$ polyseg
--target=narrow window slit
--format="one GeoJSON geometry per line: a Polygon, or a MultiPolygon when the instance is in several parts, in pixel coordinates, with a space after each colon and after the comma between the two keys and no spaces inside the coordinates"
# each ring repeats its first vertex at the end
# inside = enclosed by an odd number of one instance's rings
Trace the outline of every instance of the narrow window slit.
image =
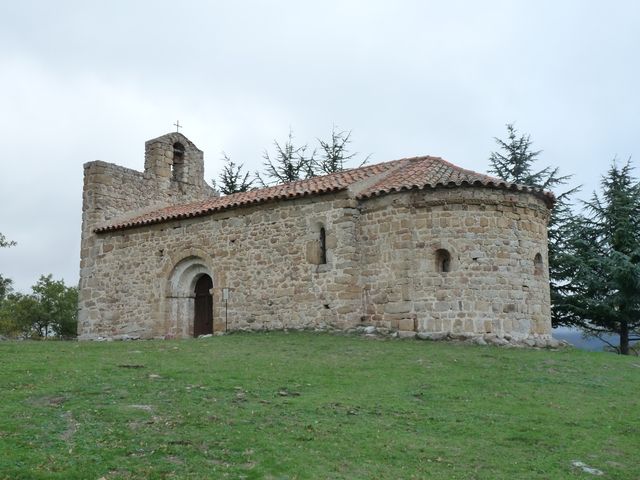
{"type": "Polygon", "coordinates": [[[325,264],[327,263],[326,240],[326,232],[324,227],[321,227],[319,232],[320,264],[325,264]]]}

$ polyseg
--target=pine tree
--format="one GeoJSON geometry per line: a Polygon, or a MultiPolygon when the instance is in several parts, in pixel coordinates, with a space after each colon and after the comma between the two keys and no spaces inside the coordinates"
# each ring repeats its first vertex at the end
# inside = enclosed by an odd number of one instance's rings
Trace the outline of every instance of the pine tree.
{"type": "Polygon", "coordinates": [[[531,150],[532,142],[529,135],[524,134],[519,136],[515,124],[506,124],[507,132],[507,141],[494,137],[499,147],[503,152],[492,152],[489,159],[491,166],[489,171],[507,182],[532,186],[542,189],[551,190],[556,186],[567,182],[572,176],[558,176],[559,169],[548,167],[536,172],[533,171],[533,165],[537,160],[542,151],[531,150]]]}
{"type": "Polygon", "coordinates": [[[319,139],[317,139],[321,149],[321,155],[317,162],[318,171],[324,174],[328,174],[338,172],[344,170],[345,166],[345,162],[355,157],[356,153],[349,154],[347,147],[350,142],[351,131],[337,131],[335,124],[332,129],[330,142],[319,139]]]}
{"type": "Polygon", "coordinates": [[[640,183],[631,176],[632,167],[630,161],[620,169],[615,162],[601,181],[602,196],[595,193],[590,201],[584,202],[585,214],[577,216],[571,223],[571,228],[567,230],[566,248],[560,255],[559,259],[564,266],[564,276],[562,302],[556,307],[563,312],[565,322],[582,328],[586,333],[601,338],[604,334],[614,333],[619,335],[619,344],[616,348],[619,353],[628,355],[630,342],[640,339],[640,183]]]}
{"type": "Polygon", "coordinates": [[[242,172],[243,164],[238,165],[233,162],[227,154],[223,152],[223,159],[225,163],[223,169],[219,177],[219,185],[214,181],[214,186],[219,187],[221,192],[225,195],[228,195],[241,192],[245,192],[251,189],[255,179],[250,179],[250,172],[242,172]]]}
{"type": "Polygon", "coordinates": [[[16,245],[16,242],[14,241],[7,240],[5,236],[1,233],[0,234],[0,248],[6,248],[11,247],[16,245]]]}
{"type": "Polygon", "coordinates": [[[296,147],[293,141],[293,133],[291,129],[287,139],[282,145],[274,139],[274,144],[276,151],[275,155],[271,156],[266,149],[263,155],[265,171],[264,173],[268,179],[265,181],[262,177],[259,172],[256,172],[256,180],[262,185],[287,183],[315,176],[314,165],[315,150],[307,157],[307,145],[296,147]]]}

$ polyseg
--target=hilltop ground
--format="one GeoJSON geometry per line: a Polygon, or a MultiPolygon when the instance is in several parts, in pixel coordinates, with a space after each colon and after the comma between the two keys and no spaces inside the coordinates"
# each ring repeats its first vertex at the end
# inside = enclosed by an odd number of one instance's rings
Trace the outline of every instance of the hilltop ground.
{"type": "Polygon", "coordinates": [[[570,350],[557,351],[513,349],[415,341],[380,340],[354,336],[283,332],[233,335],[198,340],[109,342],[0,342],[0,479],[141,479],[145,478],[400,479],[540,479],[591,478],[588,467],[604,472],[605,478],[640,479],[638,456],[640,445],[640,362],[638,358],[570,350]]]}

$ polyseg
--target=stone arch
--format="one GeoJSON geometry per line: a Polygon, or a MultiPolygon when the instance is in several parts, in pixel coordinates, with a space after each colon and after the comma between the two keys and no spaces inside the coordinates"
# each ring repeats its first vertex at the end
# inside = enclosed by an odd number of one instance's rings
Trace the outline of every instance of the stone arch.
{"type": "Polygon", "coordinates": [[[205,275],[212,279],[212,286],[216,285],[215,278],[207,261],[198,255],[189,255],[176,262],[167,277],[165,317],[168,335],[182,338],[193,336],[196,293],[196,284],[205,275]]]}
{"type": "Polygon", "coordinates": [[[436,268],[436,272],[441,273],[447,273],[451,271],[451,253],[445,248],[440,248],[435,251],[436,268]]]}
{"type": "Polygon", "coordinates": [[[444,241],[440,241],[431,243],[432,255],[430,259],[431,266],[428,267],[429,271],[437,273],[448,273],[454,271],[458,266],[458,261],[459,259],[456,250],[450,242],[444,241]]]}

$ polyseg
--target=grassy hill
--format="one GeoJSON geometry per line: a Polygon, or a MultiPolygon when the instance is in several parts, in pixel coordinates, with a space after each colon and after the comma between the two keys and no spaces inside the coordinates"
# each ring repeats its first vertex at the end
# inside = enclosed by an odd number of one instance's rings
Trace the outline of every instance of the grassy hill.
{"type": "Polygon", "coordinates": [[[141,479],[145,478],[350,479],[553,479],[593,477],[572,463],[578,461],[604,472],[605,478],[640,479],[640,359],[579,351],[541,351],[302,333],[239,334],[198,340],[84,343],[70,342],[0,342],[0,479],[141,479]]]}

